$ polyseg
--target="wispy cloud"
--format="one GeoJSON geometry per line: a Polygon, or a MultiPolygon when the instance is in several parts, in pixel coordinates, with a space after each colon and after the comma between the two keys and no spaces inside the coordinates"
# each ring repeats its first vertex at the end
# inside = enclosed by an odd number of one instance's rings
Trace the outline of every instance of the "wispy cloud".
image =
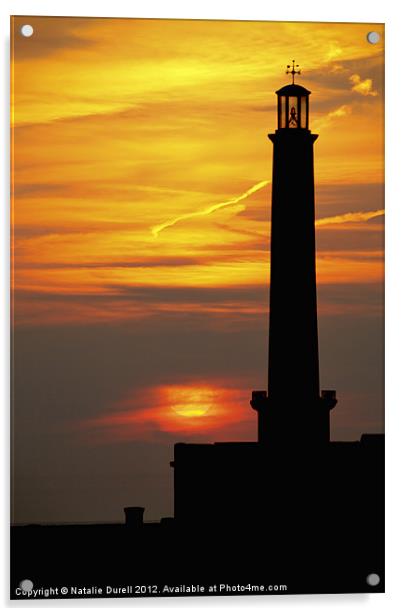
{"type": "Polygon", "coordinates": [[[359,74],[352,74],[349,79],[354,84],[351,89],[356,92],[364,96],[377,96],[378,92],[373,89],[373,83],[372,79],[368,78],[362,80],[359,74]]]}
{"type": "Polygon", "coordinates": [[[384,208],[383,209],[365,212],[351,212],[335,216],[323,218],[316,221],[316,226],[322,226],[352,222],[365,222],[373,218],[380,216],[384,214],[384,208]]]}
{"type": "Polygon", "coordinates": [[[152,234],[157,237],[161,231],[178,223],[195,217],[204,216],[211,214],[219,210],[239,203],[251,195],[260,190],[271,182],[267,180],[263,180],[250,188],[239,196],[226,201],[215,204],[201,210],[181,215],[155,226],[151,230],[152,234]]]}
{"type": "Polygon", "coordinates": [[[351,106],[349,105],[343,105],[333,111],[329,112],[327,117],[330,119],[340,118],[349,115],[351,112],[351,106]]]}
{"type": "Polygon", "coordinates": [[[313,131],[319,131],[327,127],[337,120],[346,117],[352,113],[352,109],[351,105],[344,104],[339,107],[329,112],[321,118],[316,120],[313,124],[313,131]]]}

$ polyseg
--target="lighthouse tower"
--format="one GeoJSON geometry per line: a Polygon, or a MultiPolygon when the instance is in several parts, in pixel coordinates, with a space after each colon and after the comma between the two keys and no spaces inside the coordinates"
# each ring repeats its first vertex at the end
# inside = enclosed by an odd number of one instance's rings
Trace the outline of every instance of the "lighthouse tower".
{"type": "Polygon", "coordinates": [[[335,391],[327,390],[320,393],[316,285],[315,248],[314,159],[314,143],[318,136],[309,130],[309,91],[300,85],[294,83],[294,77],[301,72],[293,60],[292,67],[287,66],[287,73],[292,74],[292,83],[277,90],[277,130],[268,136],[273,144],[273,170],[271,220],[271,252],[268,391],[253,391],[251,405],[258,413],[258,438],[260,443],[282,448],[299,444],[311,446],[329,443],[329,412],[336,404],[335,391]]]}

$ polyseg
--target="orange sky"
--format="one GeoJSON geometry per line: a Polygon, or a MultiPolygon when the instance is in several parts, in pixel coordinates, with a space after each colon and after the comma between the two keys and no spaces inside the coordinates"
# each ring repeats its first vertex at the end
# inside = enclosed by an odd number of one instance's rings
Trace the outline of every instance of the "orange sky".
{"type": "MultiPolygon", "coordinates": [[[[17,322],[121,319],[143,314],[140,306],[127,312],[124,302],[115,301],[120,289],[139,285],[215,287],[265,284],[268,274],[268,227],[271,169],[271,146],[265,135],[276,127],[274,90],[288,81],[282,69],[293,55],[303,67],[302,83],[311,90],[311,128],[321,134],[316,146],[316,186],[375,184],[383,181],[382,135],[383,113],[382,78],[382,46],[365,43],[367,25],[284,23],[32,18],[35,35],[25,40],[17,32],[24,19],[15,18],[13,72],[14,171],[15,288],[22,292],[14,310],[17,322]],[[84,300],[66,308],[60,300],[64,294],[82,294],[84,300]],[[84,297],[104,293],[104,302],[94,306],[84,297]],[[236,199],[259,183],[259,190],[235,203],[236,199]],[[179,221],[156,234],[153,230],[173,220],[179,221]],[[213,211],[213,205],[228,204],[213,211]]],[[[340,245],[334,260],[326,250],[318,254],[318,282],[378,281],[382,278],[382,251],[368,248],[342,251],[340,245]]],[[[325,205],[317,202],[317,216],[326,228],[362,236],[383,224],[359,215],[361,209],[380,213],[383,203],[325,205]]],[[[164,307],[152,305],[154,312],[164,307]]]]}
{"type": "Polygon", "coordinates": [[[284,68],[294,58],[302,67],[299,82],[311,91],[310,111],[311,129],[320,135],[315,145],[317,266],[321,386],[337,389],[339,403],[332,415],[332,436],[346,440],[383,428],[382,342],[383,218],[383,44],[369,45],[366,40],[368,30],[384,31],[382,25],[28,17],[12,20],[12,272],[14,335],[13,342],[14,520],[23,521],[97,519],[102,501],[102,519],[117,519],[127,502],[127,485],[134,501],[150,507],[151,516],[172,514],[171,447],[175,441],[255,440],[256,415],[249,405],[250,392],[267,386],[268,287],[272,145],[266,135],[276,129],[276,90],[289,81],[284,68]],[[32,38],[23,39],[18,30],[27,21],[35,28],[32,38]]]}

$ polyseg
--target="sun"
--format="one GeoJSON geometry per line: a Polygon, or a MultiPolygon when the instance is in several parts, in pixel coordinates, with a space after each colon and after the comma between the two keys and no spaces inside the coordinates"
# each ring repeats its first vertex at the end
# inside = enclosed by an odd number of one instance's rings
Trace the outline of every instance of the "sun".
{"type": "Polygon", "coordinates": [[[206,415],[209,409],[210,408],[201,407],[198,405],[190,405],[182,404],[180,405],[176,405],[171,408],[177,415],[179,415],[186,417],[196,417],[206,415]]]}
{"type": "Polygon", "coordinates": [[[174,388],[170,393],[171,410],[177,415],[184,417],[191,418],[203,416],[209,413],[213,404],[215,395],[211,389],[203,388],[198,389],[182,387],[184,388],[174,388]]]}

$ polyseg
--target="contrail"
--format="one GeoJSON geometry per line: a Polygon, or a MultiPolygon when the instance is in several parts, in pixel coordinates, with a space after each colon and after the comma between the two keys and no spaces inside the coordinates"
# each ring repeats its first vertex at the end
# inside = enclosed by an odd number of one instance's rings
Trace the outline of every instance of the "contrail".
{"type": "Polygon", "coordinates": [[[364,222],[373,218],[384,214],[386,210],[382,209],[378,210],[363,212],[352,212],[335,216],[320,219],[316,220],[316,226],[321,226],[334,224],[338,224],[350,222],[364,222]]]}
{"type": "Polygon", "coordinates": [[[227,201],[212,205],[207,208],[202,210],[181,215],[167,221],[156,226],[152,227],[151,231],[154,236],[157,237],[159,233],[165,229],[174,225],[179,222],[192,218],[200,216],[205,216],[225,207],[239,203],[271,182],[266,180],[263,180],[255,185],[239,196],[231,199],[227,201]]]}

